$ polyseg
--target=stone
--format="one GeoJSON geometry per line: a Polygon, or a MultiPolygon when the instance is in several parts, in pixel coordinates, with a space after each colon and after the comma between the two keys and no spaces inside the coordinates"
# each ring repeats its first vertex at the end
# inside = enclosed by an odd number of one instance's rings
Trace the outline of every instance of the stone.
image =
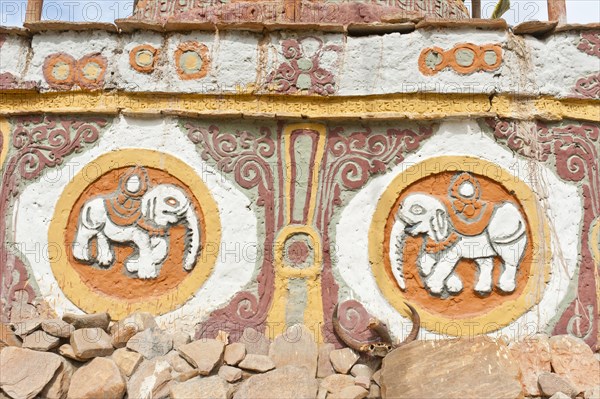
{"type": "Polygon", "coordinates": [[[5,323],[0,323],[0,350],[5,347],[10,346],[21,347],[22,343],[9,324],[5,323]]]}
{"type": "Polygon", "coordinates": [[[96,357],[110,356],[113,353],[114,349],[111,343],[111,338],[103,329],[95,327],[97,328],[84,328],[76,330],[70,337],[70,344],[76,357],[83,359],[90,359],[96,357]]]}
{"type": "Polygon", "coordinates": [[[313,334],[305,325],[295,325],[286,329],[284,333],[276,337],[272,344],[270,345],[269,356],[274,362],[276,367],[280,368],[288,365],[307,368],[312,376],[316,376],[317,371],[318,347],[313,338],[313,334]]]}
{"type": "Polygon", "coordinates": [[[384,358],[380,380],[381,393],[383,398],[451,398],[457,397],[506,398],[522,398],[522,388],[519,378],[519,368],[507,347],[484,336],[479,337],[433,341],[415,341],[392,351],[384,358]]]}
{"type": "Polygon", "coordinates": [[[234,399],[285,399],[308,398],[315,398],[318,388],[318,382],[314,376],[304,367],[285,366],[281,368],[273,370],[263,374],[257,374],[250,377],[241,384],[238,390],[234,395],[234,399]]]}
{"type": "Polygon", "coordinates": [[[106,331],[109,325],[110,321],[110,316],[106,313],[84,314],[79,315],[79,314],[66,313],[62,319],[66,322],[74,326],[75,330],[86,328],[98,328],[102,329],[106,331]]]}
{"type": "Polygon", "coordinates": [[[129,350],[125,348],[120,348],[115,350],[111,356],[113,360],[117,365],[121,371],[126,377],[130,377],[137,368],[142,362],[144,358],[141,354],[129,350]]]}
{"type": "Polygon", "coordinates": [[[249,370],[259,372],[265,372],[271,370],[276,367],[275,363],[270,357],[263,355],[247,354],[243,360],[237,365],[242,369],[249,370]]]}
{"type": "Polygon", "coordinates": [[[238,381],[242,378],[242,370],[238,368],[226,365],[222,365],[218,371],[218,375],[222,378],[228,382],[232,383],[238,381]]]}
{"type": "Polygon", "coordinates": [[[147,359],[153,359],[153,358],[166,355],[173,347],[173,343],[171,335],[164,331],[158,328],[150,328],[136,334],[127,342],[126,347],[129,349],[142,354],[147,359]]]}
{"type": "Polygon", "coordinates": [[[14,293],[14,299],[12,302],[10,316],[10,321],[13,323],[21,322],[22,321],[32,319],[39,319],[39,314],[36,308],[33,304],[29,303],[29,294],[24,290],[19,290],[14,293]]]}
{"type": "Polygon", "coordinates": [[[370,399],[380,399],[381,397],[381,393],[379,385],[375,384],[371,384],[369,391],[369,395],[367,397],[370,399]]]}
{"type": "Polygon", "coordinates": [[[165,357],[165,358],[176,372],[181,373],[185,373],[194,370],[193,366],[192,366],[185,360],[180,356],[179,352],[175,351],[170,351],[165,357]]]}
{"type": "Polygon", "coordinates": [[[226,331],[219,330],[216,336],[215,337],[216,340],[221,341],[224,345],[228,345],[229,343],[229,333],[225,332],[226,331]]]}
{"type": "Polygon", "coordinates": [[[556,393],[549,398],[551,399],[570,399],[571,397],[561,392],[558,392],[556,393]]]}
{"type": "Polygon", "coordinates": [[[29,320],[24,320],[13,324],[15,334],[22,337],[28,335],[41,327],[42,319],[27,319],[29,320]]]}
{"type": "Polygon", "coordinates": [[[246,349],[246,353],[250,354],[269,355],[270,346],[271,342],[265,335],[254,329],[249,327],[245,328],[240,338],[239,342],[244,344],[246,349]]]}
{"type": "Polygon", "coordinates": [[[381,373],[381,369],[375,371],[372,376],[372,380],[379,386],[381,386],[381,380],[380,382],[381,373]]]}
{"type": "Polygon", "coordinates": [[[350,374],[355,377],[361,376],[365,376],[366,377],[370,380],[373,374],[373,370],[368,366],[364,364],[356,364],[350,369],[350,374]]]}
{"type": "Polygon", "coordinates": [[[165,389],[167,385],[172,379],[172,366],[163,358],[157,358],[145,362],[141,364],[128,381],[127,386],[128,397],[138,399],[148,399],[161,397],[160,394],[165,389]]]}
{"type": "Polygon", "coordinates": [[[170,394],[170,399],[228,399],[231,397],[232,387],[219,376],[213,376],[205,378],[197,377],[171,387],[170,394]]]}
{"type": "Polygon", "coordinates": [[[539,375],[538,383],[540,388],[541,393],[545,396],[552,396],[558,392],[565,394],[572,398],[574,398],[579,393],[573,385],[566,379],[557,374],[548,372],[544,372],[539,375]]]}
{"type": "Polygon", "coordinates": [[[191,338],[189,334],[184,332],[178,331],[172,334],[173,344],[173,349],[178,349],[182,346],[187,344],[191,342],[191,338]]]}
{"type": "Polygon", "coordinates": [[[370,391],[359,386],[349,386],[351,387],[346,387],[340,391],[336,393],[327,396],[330,399],[363,399],[367,397],[370,391]]]}
{"type": "Polygon", "coordinates": [[[71,363],[65,359],[61,359],[62,364],[55,373],[53,377],[40,393],[40,397],[47,399],[61,399],[65,398],[68,392],[71,380],[75,370],[71,363]]]}
{"type": "Polygon", "coordinates": [[[67,398],[72,399],[113,398],[118,399],[124,397],[126,390],[126,385],[118,367],[113,360],[109,358],[97,357],[74,372],[71,380],[67,398]]]}
{"type": "Polygon", "coordinates": [[[235,343],[231,343],[225,347],[224,359],[225,363],[229,365],[234,366],[238,364],[243,360],[246,354],[246,348],[244,344],[240,342],[235,343]]]}
{"type": "Polygon", "coordinates": [[[173,379],[178,382],[183,382],[187,381],[192,378],[199,376],[199,373],[197,369],[193,369],[193,370],[186,372],[180,373],[173,379]]]}
{"type": "Polygon", "coordinates": [[[509,347],[512,355],[517,362],[521,372],[521,379],[526,395],[533,396],[539,396],[540,392],[538,384],[539,375],[544,372],[551,372],[550,358],[551,359],[548,337],[544,335],[535,335],[529,339],[517,342],[511,343],[509,347]]]}
{"type": "Polygon", "coordinates": [[[64,344],[60,346],[58,350],[59,354],[65,357],[76,361],[83,362],[87,360],[78,356],[75,353],[71,345],[69,344],[64,344]]]}
{"type": "Polygon", "coordinates": [[[578,392],[583,392],[593,387],[598,384],[598,377],[600,374],[600,365],[595,358],[591,349],[582,339],[569,335],[552,336],[549,340],[551,351],[551,360],[552,368],[556,374],[560,375],[570,382],[578,392]]]}
{"type": "Polygon", "coordinates": [[[321,387],[325,388],[328,392],[332,393],[336,393],[349,386],[355,385],[355,378],[349,375],[341,374],[334,374],[324,378],[321,382],[321,387]]]}
{"type": "Polygon", "coordinates": [[[335,349],[335,345],[331,343],[323,343],[319,345],[319,350],[317,364],[317,378],[323,378],[335,374],[335,370],[334,370],[330,360],[330,353],[335,349]]]}
{"type": "Polygon", "coordinates": [[[182,357],[199,370],[200,375],[209,375],[216,365],[221,362],[224,350],[224,344],[220,341],[212,339],[204,339],[192,342],[181,347],[178,350],[182,357]]]}
{"type": "Polygon", "coordinates": [[[318,390],[316,399],[326,399],[328,394],[328,391],[322,387],[320,386],[318,390]]]}
{"type": "Polygon", "coordinates": [[[41,326],[42,330],[51,335],[56,337],[63,338],[69,338],[75,329],[72,325],[60,319],[51,319],[42,321],[41,326]]]}
{"type": "Polygon", "coordinates": [[[600,385],[598,385],[594,387],[585,391],[584,394],[584,399],[600,399],[600,385]]]}
{"type": "Polygon", "coordinates": [[[34,350],[43,351],[48,351],[59,346],[60,342],[60,338],[51,335],[41,330],[37,330],[26,336],[23,341],[22,347],[34,350]]]}
{"type": "Polygon", "coordinates": [[[142,331],[152,328],[156,328],[157,325],[153,315],[147,312],[135,312],[123,319],[112,325],[110,329],[110,333],[112,338],[112,345],[116,348],[120,348],[125,347],[127,343],[133,336],[142,331]]]}
{"type": "Polygon", "coordinates": [[[62,363],[60,356],[52,353],[42,352],[12,346],[8,346],[0,352],[0,388],[9,396],[13,398],[33,399],[51,380],[62,363]]]}
{"type": "Polygon", "coordinates": [[[345,349],[333,350],[330,354],[330,360],[334,369],[339,373],[346,374],[359,359],[359,355],[353,350],[349,348],[343,348],[345,349]]]}
{"type": "Polygon", "coordinates": [[[364,375],[360,375],[356,377],[355,378],[355,382],[354,380],[355,385],[359,386],[367,390],[369,390],[371,383],[370,377],[364,375]]]}

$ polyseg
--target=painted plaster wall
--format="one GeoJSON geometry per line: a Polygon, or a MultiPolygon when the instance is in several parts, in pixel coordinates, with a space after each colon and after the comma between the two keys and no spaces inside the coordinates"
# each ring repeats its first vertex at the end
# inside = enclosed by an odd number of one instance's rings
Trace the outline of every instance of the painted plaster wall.
{"type": "MultiPolygon", "coordinates": [[[[0,72],[10,72],[19,80],[36,82],[42,91],[52,90],[43,73],[44,62],[50,55],[65,52],[78,59],[88,54],[98,53],[106,58],[106,72],[96,87],[136,92],[244,93],[289,93],[269,77],[289,61],[283,54],[284,44],[298,42],[301,56],[311,61],[320,71],[331,75],[333,90],[325,95],[367,95],[422,92],[463,93],[516,93],[522,95],[542,95],[597,98],[597,88],[582,94],[574,90],[577,80],[597,72],[597,56],[577,49],[585,32],[573,31],[558,33],[542,40],[528,36],[517,36],[505,31],[420,29],[406,34],[394,33],[381,35],[354,37],[343,34],[321,34],[314,32],[271,32],[264,35],[248,32],[226,31],[218,34],[203,32],[160,34],[149,32],[123,33],[119,34],[97,31],[35,34],[30,40],[7,35],[2,52],[10,55],[1,65],[0,72]],[[426,49],[436,47],[444,51],[453,51],[462,43],[499,46],[502,59],[497,68],[459,73],[452,66],[430,75],[424,74],[419,67],[419,58],[426,49]],[[197,42],[207,47],[206,72],[202,77],[187,79],[177,74],[174,54],[181,43],[197,42]],[[137,72],[130,63],[130,53],[137,45],[152,45],[157,52],[153,72],[137,72]],[[313,46],[309,43],[312,36],[323,42],[313,46]]],[[[598,47],[598,33],[591,30],[592,46],[598,47]]],[[[309,87],[304,93],[313,93],[309,87]]]]}

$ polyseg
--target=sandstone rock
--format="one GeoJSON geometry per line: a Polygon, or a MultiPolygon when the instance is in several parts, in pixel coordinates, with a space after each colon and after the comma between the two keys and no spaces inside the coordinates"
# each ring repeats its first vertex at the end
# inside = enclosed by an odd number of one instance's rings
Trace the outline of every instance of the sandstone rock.
{"type": "Polygon", "coordinates": [[[259,374],[252,376],[242,383],[238,390],[234,395],[234,399],[281,399],[312,398],[316,396],[318,388],[318,383],[314,376],[305,368],[300,368],[292,366],[286,366],[282,368],[273,370],[263,374],[259,374]]]}
{"type": "Polygon", "coordinates": [[[317,364],[317,378],[323,378],[335,374],[335,370],[334,370],[330,360],[330,354],[335,348],[334,344],[328,343],[319,344],[319,348],[317,364]]]}
{"type": "Polygon", "coordinates": [[[56,337],[63,338],[69,338],[75,329],[72,325],[60,319],[51,319],[42,321],[41,326],[42,330],[51,335],[56,337]]]}
{"type": "Polygon", "coordinates": [[[558,392],[556,393],[549,398],[551,399],[570,399],[570,396],[567,395],[561,392],[558,392]]]}
{"type": "Polygon", "coordinates": [[[552,396],[558,392],[565,394],[572,398],[574,398],[579,392],[575,388],[569,381],[557,374],[552,373],[548,372],[544,372],[539,375],[538,382],[540,389],[541,393],[546,396],[552,396]]]}
{"type": "Polygon", "coordinates": [[[362,376],[364,376],[370,379],[372,379],[371,378],[373,374],[373,370],[368,366],[364,364],[356,364],[350,369],[350,374],[355,377],[362,376]]]}
{"type": "Polygon", "coordinates": [[[193,370],[187,372],[179,373],[178,374],[174,379],[175,381],[180,382],[184,382],[189,380],[192,378],[199,376],[199,373],[197,369],[193,369],[193,370]]]}
{"type": "Polygon", "coordinates": [[[321,386],[318,389],[317,395],[316,399],[326,399],[328,394],[328,392],[326,389],[321,386]]]}
{"type": "Polygon", "coordinates": [[[365,375],[360,375],[356,377],[355,378],[355,382],[354,380],[355,385],[359,386],[367,390],[369,390],[371,383],[370,377],[369,377],[365,375]]]}
{"type": "Polygon", "coordinates": [[[485,336],[475,338],[433,341],[416,341],[392,351],[384,358],[380,382],[382,398],[452,398],[456,397],[469,398],[522,398],[522,387],[518,378],[519,370],[507,347],[493,341],[485,336]]]}
{"type": "Polygon", "coordinates": [[[210,377],[204,378],[197,377],[171,387],[170,394],[171,399],[229,399],[231,396],[232,387],[219,376],[214,376],[210,377]]]}
{"type": "Polygon", "coordinates": [[[334,374],[324,378],[321,382],[321,387],[325,388],[328,392],[333,393],[338,392],[347,387],[355,385],[355,378],[349,375],[339,374],[334,374]]]}
{"type": "Polygon", "coordinates": [[[172,334],[173,342],[173,349],[178,349],[182,346],[187,344],[191,342],[191,339],[189,334],[184,332],[179,331],[172,334]]]}
{"type": "Polygon", "coordinates": [[[342,390],[336,393],[332,394],[327,397],[330,399],[363,399],[367,397],[369,393],[369,391],[359,386],[349,386],[351,387],[346,387],[342,390]]]}
{"type": "Polygon", "coordinates": [[[75,360],[76,361],[83,362],[87,360],[76,355],[71,345],[69,344],[64,344],[60,346],[58,350],[59,354],[69,359],[75,360]]]}
{"type": "Polygon", "coordinates": [[[243,343],[246,349],[246,353],[253,354],[268,355],[271,343],[269,339],[263,334],[252,328],[245,328],[240,338],[239,342],[243,343]]]}
{"type": "Polygon", "coordinates": [[[584,392],[598,384],[598,380],[600,373],[600,365],[596,359],[590,347],[582,340],[573,336],[567,335],[553,336],[549,339],[551,350],[551,361],[554,372],[564,377],[580,392],[584,392]]]}
{"type": "Polygon", "coordinates": [[[181,373],[185,373],[194,370],[193,366],[192,366],[185,360],[180,356],[179,352],[175,351],[171,351],[164,357],[176,372],[181,373]]]}
{"type": "Polygon", "coordinates": [[[220,341],[212,339],[204,339],[181,346],[178,350],[182,357],[199,370],[200,375],[209,375],[216,365],[221,362],[224,350],[224,344],[220,341]]]}
{"type": "Polygon", "coordinates": [[[0,323],[0,350],[5,347],[10,346],[21,347],[22,343],[15,333],[12,329],[10,325],[5,323],[0,323]]]}
{"type": "Polygon", "coordinates": [[[226,364],[234,366],[243,360],[246,354],[246,348],[244,344],[240,342],[230,344],[225,347],[224,360],[226,364]]]}
{"type": "Polygon", "coordinates": [[[19,290],[14,293],[14,299],[11,305],[10,319],[11,323],[15,323],[31,319],[38,319],[40,318],[36,308],[33,304],[29,303],[29,294],[24,290],[19,290]]]}
{"type": "Polygon", "coordinates": [[[70,344],[76,357],[83,359],[90,359],[94,357],[110,356],[114,350],[114,349],[111,343],[111,338],[102,328],[83,328],[75,331],[70,338],[70,344]]]}
{"type": "Polygon", "coordinates": [[[528,340],[512,343],[509,347],[512,355],[517,362],[521,372],[521,381],[526,394],[532,396],[539,396],[540,392],[538,384],[538,378],[541,373],[551,371],[550,358],[550,347],[548,337],[544,335],[537,335],[528,340]]]}
{"type": "Polygon", "coordinates": [[[164,331],[157,328],[150,328],[136,334],[127,342],[126,347],[129,349],[142,354],[147,359],[152,359],[156,357],[166,355],[173,347],[173,343],[171,335],[164,331]]]}
{"type": "Polygon", "coordinates": [[[317,369],[318,347],[313,338],[313,333],[306,327],[302,325],[296,325],[287,328],[284,334],[277,336],[270,346],[269,356],[273,361],[278,369],[288,365],[307,368],[312,376],[316,376],[317,369]]]}
{"type": "Polygon", "coordinates": [[[238,381],[242,378],[242,370],[238,368],[225,365],[220,367],[218,374],[219,376],[228,382],[232,383],[238,381]]]}
{"type": "Polygon", "coordinates": [[[370,399],[380,399],[381,397],[381,393],[379,385],[375,384],[371,384],[369,391],[369,395],[367,397],[370,399]]]}
{"type": "Polygon", "coordinates": [[[105,330],[108,328],[110,321],[110,316],[106,313],[84,314],[74,314],[68,313],[63,316],[63,321],[73,325],[76,330],[86,328],[99,328],[105,330]]]}
{"type": "Polygon", "coordinates": [[[173,370],[169,363],[164,359],[158,358],[145,362],[139,366],[127,383],[127,387],[128,397],[134,399],[150,399],[160,397],[160,394],[165,388],[172,378],[171,374],[173,370]]]}
{"type": "Polygon", "coordinates": [[[274,362],[270,357],[263,355],[247,354],[243,360],[237,365],[243,369],[259,372],[265,372],[271,370],[276,366],[274,362]]]}
{"type": "Polygon", "coordinates": [[[3,349],[0,353],[0,388],[12,398],[19,398],[32,399],[48,384],[61,364],[61,357],[52,353],[42,352],[10,346],[3,349]]]}
{"type": "Polygon", "coordinates": [[[333,350],[330,354],[330,358],[333,368],[338,372],[343,374],[347,374],[352,367],[359,359],[359,355],[355,353],[356,352],[349,348],[343,348],[345,349],[333,350]]]}
{"type": "Polygon", "coordinates": [[[379,386],[381,386],[381,380],[380,382],[381,373],[381,369],[375,371],[372,376],[372,380],[379,386]]]}
{"type": "Polygon", "coordinates": [[[23,341],[22,347],[34,350],[43,351],[48,351],[59,346],[60,342],[60,338],[51,335],[41,330],[37,330],[26,336],[23,341]]]}
{"type": "Polygon", "coordinates": [[[125,347],[127,343],[133,336],[142,331],[152,328],[157,328],[157,325],[153,315],[146,312],[135,312],[111,326],[110,331],[112,339],[112,343],[115,348],[120,348],[125,347]]]}
{"type": "Polygon", "coordinates": [[[22,337],[28,335],[41,327],[42,319],[27,319],[13,324],[15,334],[22,337]]]}
{"type": "Polygon", "coordinates": [[[69,388],[68,395],[68,399],[109,398],[113,398],[118,399],[124,396],[126,387],[125,382],[115,362],[108,358],[98,357],[80,368],[73,374],[69,388]]]}
{"type": "Polygon", "coordinates": [[[119,348],[112,353],[112,358],[121,371],[126,377],[130,377],[136,369],[143,361],[143,356],[136,352],[130,351],[125,348],[119,348]]]}
{"type": "Polygon", "coordinates": [[[61,359],[62,364],[55,373],[53,377],[41,392],[40,397],[47,399],[61,399],[65,398],[68,392],[72,376],[75,370],[71,363],[65,359],[61,359]]]}
{"type": "Polygon", "coordinates": [[[598,385],[594,387],[585,391],[584,394],[584,399],[600,399],[600,385],[598,385]]]}

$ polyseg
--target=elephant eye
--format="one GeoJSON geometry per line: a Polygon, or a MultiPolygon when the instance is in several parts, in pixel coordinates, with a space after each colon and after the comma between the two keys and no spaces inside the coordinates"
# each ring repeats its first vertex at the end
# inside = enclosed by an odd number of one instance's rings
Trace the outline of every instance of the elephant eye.
{"type": "Polygon", "coordinates": [[[168,197],[164,199],[164,202],[168,205],[174,207],[179,205],[179,202],[173,197],[168,197]]]}
{"type": "Polygon", "coordinates": [[[410,208],[411,213],[415,214],[416,215],[420,215],[424,213],[425,213],[425,209],[421,206],[416,204],[410,208]]]}

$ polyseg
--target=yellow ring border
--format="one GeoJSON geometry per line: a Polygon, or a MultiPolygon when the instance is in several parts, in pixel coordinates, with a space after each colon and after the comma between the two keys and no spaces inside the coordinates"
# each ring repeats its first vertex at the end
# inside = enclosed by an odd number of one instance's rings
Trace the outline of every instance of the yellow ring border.
{"type": "Polygon", "coordinates": [[[64,235],[73,206],[87,186],[93,183],[87,180],[85,166],[66,186],[57,203],[48,234],[49,243],[57,246],[58,253],[50,254],[51,267],[59,286],[68,299],[85,312],[108,312],[114,320],[122,319],[134,311],[145,311],[157,315],[164,314],[178,308],[186,302],[201,288],[212,272],[218,255],[218,251],[206,252],[207,243],[221,243],[221,227],[218,208],[208,188],[191,167],[182,161],[170,155],[156,151],[141,149],[123,149],[102,155],[92,161],[104,173],[117,168],[132,164],[132,159],[139,159],[141,165],[163,170],[185,183],[201,205],[205,232],[210,237],[201,237],[202,249],[195,266],[187,277],[176,287],[161,295],[130,300],[112,298],[105,294],[94,291],[83,282],[80,276],[67,261],[64,235]]]}
{"type": "Polygon", "coordinates": [[[399,313],[409,316],[403,301],[409,301],[394,281],[390,280],[385,269],[384,257],[389,256],[384,251],[384,232],[388,217],[399,195],[411,184],[427,176],[446,171],[455,171],[457,166],[463,170],[488,177],[503,185],[507,190],[512,190],[524,209],[529,223],[534,249],[529,279],[525,288],[520,297],[514,300],[508,301],[484,314],[462,319],[449,318],[437,313],[431,313],[417,304],[410,302],[420,314],[422,325],[425,329],[446,335],[463,336],[486,334],[507,326],[540,301],[545,287],[549,280],[550,274],[551,250],[549,228],[546,222],[537,218],[538,212],[536,205],[536,199],[531,189],[517,177],[510,174],[498,165],[482,159],[468,156],[442,156],[430,158],[412,166],[423,173],[412,173],[410,168],[394,178],[379,200],[369,231],[369,256],[375,278],[380,289],[386,299],[399,313]],[[492,178],[486,171],[500,172],[492,178]],[[544,248],[536,249],[536,243],[544,243],[544,248]],[[543,276],[543,286],[538,280],[538,276],[543,276]],[[434,162],[439,168],[431,167],[434,162]],[[449,165],[453,169],[446,169],[449,165]]]}

